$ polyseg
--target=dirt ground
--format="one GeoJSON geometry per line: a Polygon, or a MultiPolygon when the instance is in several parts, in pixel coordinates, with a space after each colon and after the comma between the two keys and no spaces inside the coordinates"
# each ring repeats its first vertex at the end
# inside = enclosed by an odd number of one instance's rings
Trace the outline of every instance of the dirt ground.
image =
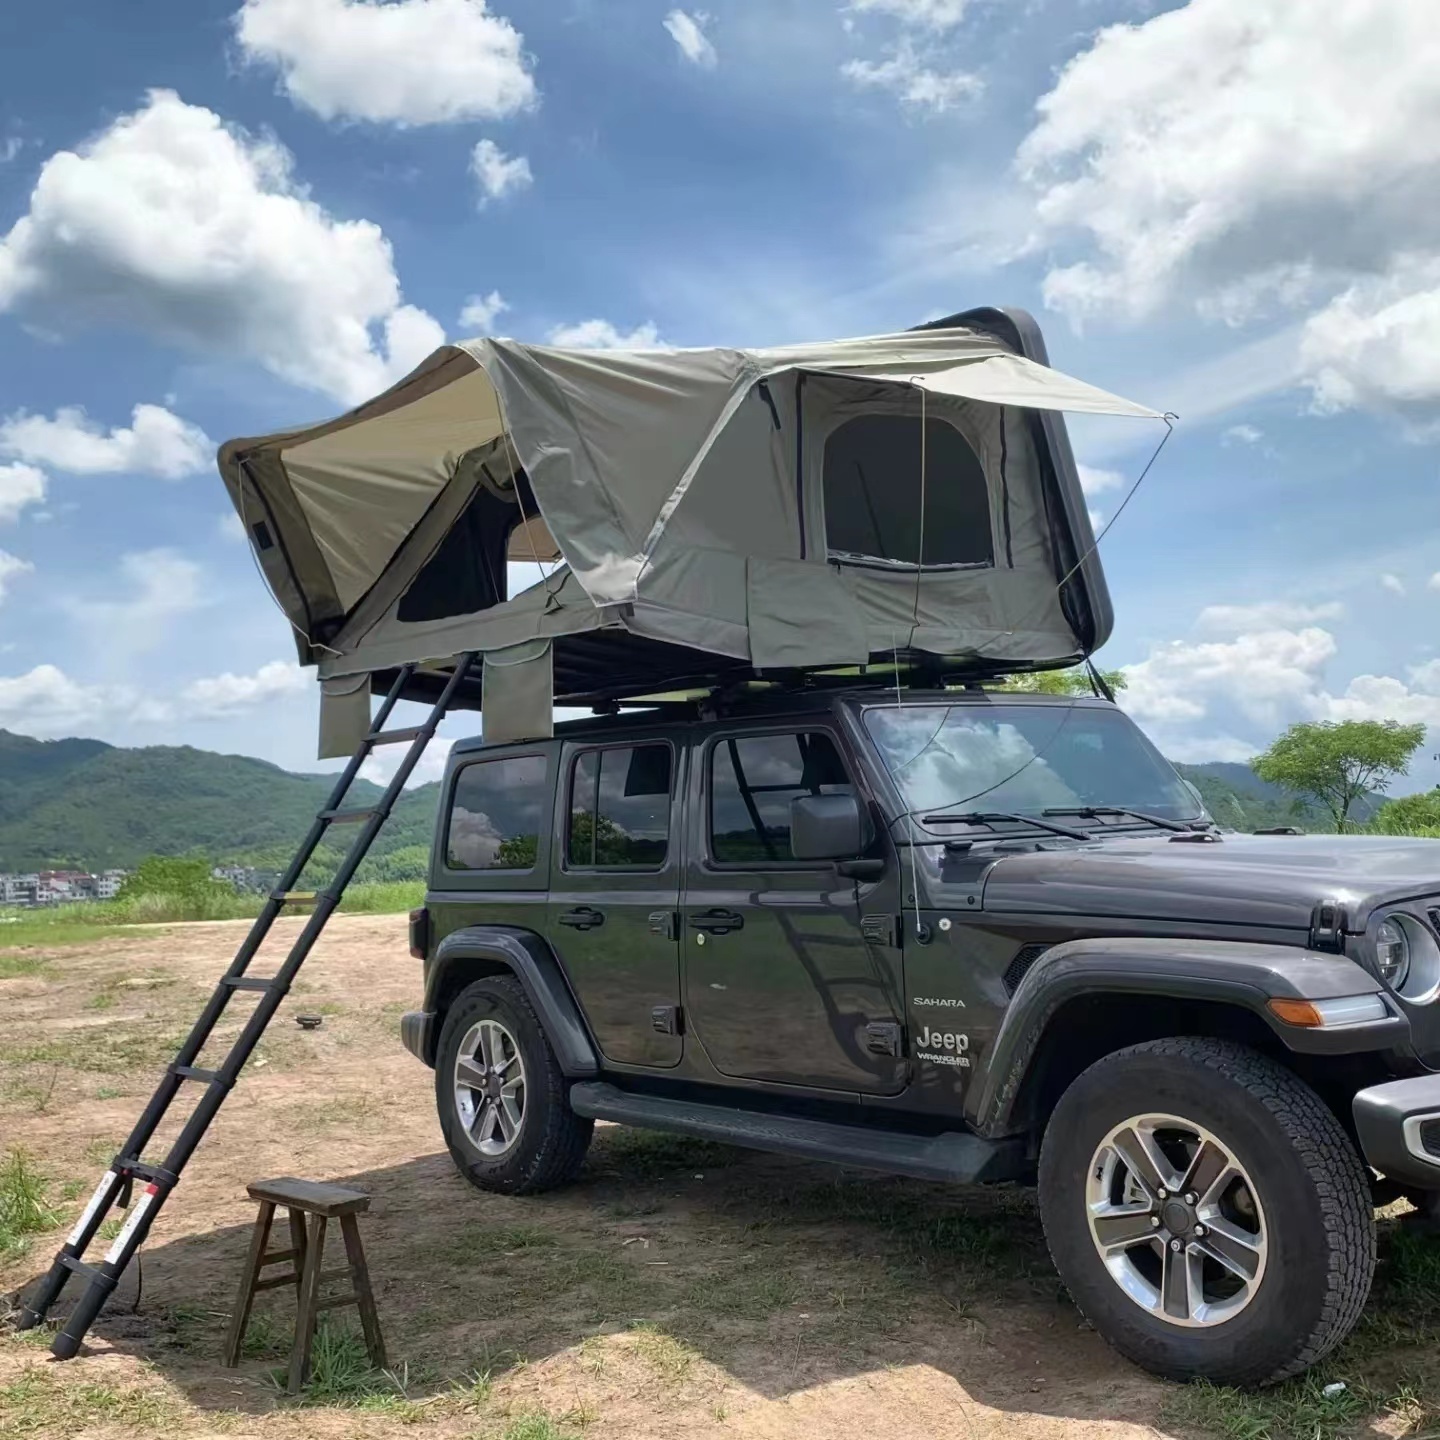
{"type": "MultiPolygon", "coordinates": [[[[456,1176],[439,1140],[430,1074],[400,1047],[397,1016],[417,999],[418,965],[407,956],[403,917],[336,918],[81,1355],[66,1365],[50,1361],[43,1336],[0,1335],[0,1436],[387,1437],[404,1432],[517,1440],[818,1436],[1011,1437],[1024,1440],[1169,1434],[1435,1434],[1429,1375],[1436,1323],[1429,1298],[1379,1311],[1390,1340],[1355,1352],[1346,1394],[1322,1399],[1318,1381],[1263,1403],[1153,1381],[1114,1355],[1079,1319],[1048,1264],[1030,1192],[1010,1189],[957,1191],[602,1126],[581,1182],[563,1193],[525,1201],[478,1194],[456,1176]],[[260,1298],[240,1369],[221,1368],[220,1344],[254,1213],[245,1183],[286,1173],[353,1184],[374,1196],[362,1226],[390,1359],[388,1374],[367,1374],[347,1319],[325,1336],[328,1358],[303,1402],[286,1401],[272,1376],[288,1341],[292,1301],[287,1287],[260,1298]],[[324,1015],[321,1029],[302,1032],[293,1021],[302,1011],[324,1015]]],[[[14,1298],[42,1271],[243,934],[243,923],[118,933],[100,943],[14,957],[0,985],[0,1154],[23,1146],[45,1176],[63,1225],[0,1260],[0,1297],[14,1298]]],[[[1401,1279],[1440,1275],[1430,1248],[1410,1252],[1401,1279]]]]}

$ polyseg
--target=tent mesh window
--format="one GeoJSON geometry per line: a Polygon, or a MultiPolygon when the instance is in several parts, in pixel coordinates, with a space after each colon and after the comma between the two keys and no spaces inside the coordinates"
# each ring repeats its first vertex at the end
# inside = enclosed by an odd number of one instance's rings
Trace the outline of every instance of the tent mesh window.
{"type": "Polygon", "coordinates": [[[513,501],[501,498],[481,486],[398,603],[397,619],[411,623],[442,620],[486,610],[507,600],[507,551],[510,532],[520,521],[520,510],[513,501]]]}
{"type": "Polygon", "coordinates": [[[957,428],[941,418],[924,420],[924,494],[923,557],[921,553],[922,423],[918,417],[875,414],[853,418],[831,433],[824,451],[823,485],[828,553],[832,561],[888,564],[908,567],[989,566],[994,564],[994,542],[988,487],[982,462],[957,428]]]}

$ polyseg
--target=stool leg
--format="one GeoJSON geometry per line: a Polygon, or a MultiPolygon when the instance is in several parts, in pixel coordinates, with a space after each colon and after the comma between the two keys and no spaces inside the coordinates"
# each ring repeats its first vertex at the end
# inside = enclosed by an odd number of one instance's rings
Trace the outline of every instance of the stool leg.
{"type": "Polygon", "coordinates": [[[368,1265],[363,1251],[357,1218],[354,1214],[346,1214],[339,1217],[354,1290],[358,1298],[358,1307],[370,1363],[377,1369],[385,1368],[387,1361],[368,1271],[368,1265]]]}
{"type": "Polygon", "coordinates": [[[299,1394],[308,1373],[318,1313],[317,1307],[327,1223],[326,1216],[314,1215],[311,1219],[296,1319],[296,1327],[287,1382],[287,1393],[299,1394]]]}
{"type": "Polygon", "coordinates": [[[301,1294],[304,1265],[307,1252],[307,1234],[304,1213],[292,1207],[287,1207],[287,1211],[292,1248],[294,1252],[293,1268],[295,1279],[297,1305],[301,1294]]]}
{"type": "Polygon", "coordinates": [[[242,1274],[224,1350],[223,1364],[229,1369],[238,1366],[254,1295],[254,1286],[258,1279],[268,1244],[275,1208],[273,1202],[261,1201],[252,1233],[250,1246],[242,1274]]]}

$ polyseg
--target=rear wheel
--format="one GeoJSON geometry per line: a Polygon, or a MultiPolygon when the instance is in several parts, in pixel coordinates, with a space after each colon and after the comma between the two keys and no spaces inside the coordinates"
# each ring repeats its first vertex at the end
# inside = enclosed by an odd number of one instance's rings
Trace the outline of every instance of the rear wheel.
{"type": "Polygon", "coordinates": [[[477,980],[458,997],[447,1014],[439,1042],[435,1075],[438,1113],[447,1145],[459,1171],[479,1189],[508,1194],[536,1193],[568,1183],[578,1174],[591,1139],[594,1122],[577,1117],[568,1104],[568,1085],[522,985],[506,975],[477,980]]]}
{"type": "Polygon", "coordinates": [[[1131,1359],[1165,1377],[1247,1385],[1273,1383],[1306,1368],[1344,1338],[1360,1315],[1374,1270],[1373,1211],[1366,1173],[1343,1127],[1313,1091],[1275,1061],[1237,1044],[1202,1038],[1176,1038],[1132,1047],[1107,1057],[1085,1071],[1063,1096],[1046,1131],[1040,1162],[1040,1204],[1052,1257],[1075,1302],[1107,1340],[1131,1359]]]}

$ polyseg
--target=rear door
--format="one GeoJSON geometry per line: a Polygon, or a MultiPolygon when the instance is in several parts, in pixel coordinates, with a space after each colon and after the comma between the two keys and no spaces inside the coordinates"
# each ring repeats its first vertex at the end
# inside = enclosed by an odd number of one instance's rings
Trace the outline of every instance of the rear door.
{"type": "Polygon", "coordinates": [[[651,735],[645,739],[611,744],[572,742],[562,746],[547,929],[603,1055],[614,1064],[669,1068],[681,1061],[678,912],[681,873],[680,788],[675,782],[682,750],[675,737],[651,735]]]}
{"type": "Polygon", "coordinates": [[[854,775],[839,734],[825,722],[717,731],[695,749],[688,786],[691,799],[683,933],[687,1023],[721,1073],[745,1079],[890,1095],[904,1089],[907,1071],[900,1044],[902,1002],[899,951],[866,943],[860,919],[869,886],[840,878],[833,863],[795,862],[790,851],[790,803],[799,795],[855,791],[854,775]],[[888,1043],[894,1053],[876,1053],[888,1043]]]}

